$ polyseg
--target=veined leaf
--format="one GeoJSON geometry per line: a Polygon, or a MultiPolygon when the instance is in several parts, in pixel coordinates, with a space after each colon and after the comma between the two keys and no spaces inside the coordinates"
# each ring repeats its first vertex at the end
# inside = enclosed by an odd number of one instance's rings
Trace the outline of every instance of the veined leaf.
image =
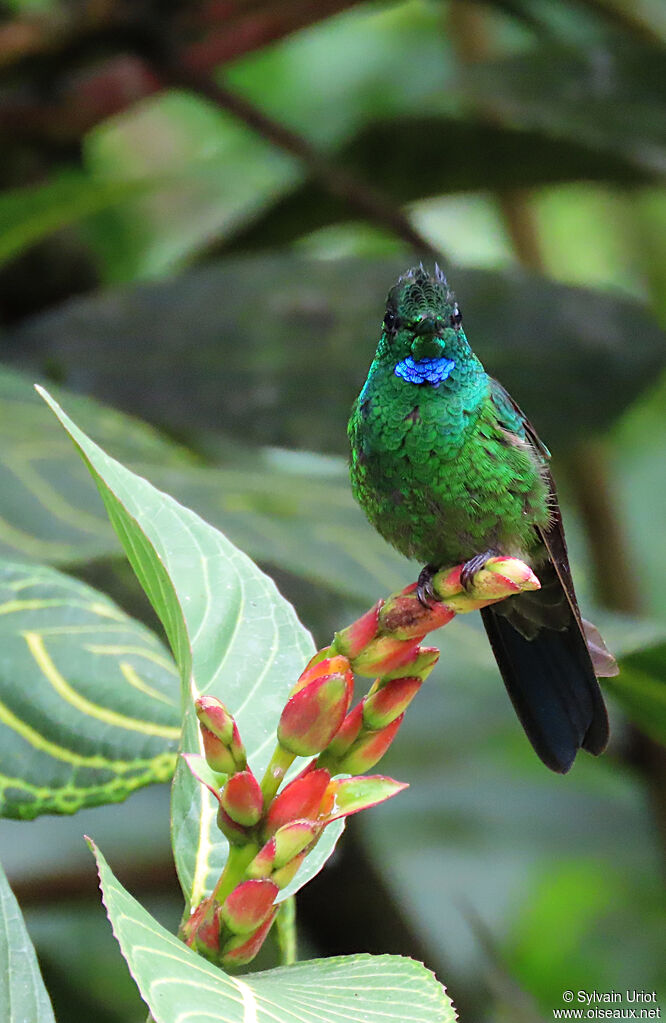
{"type": "Polygon", "coordinates": [[[49,997],[40,974],[35,951],[29,937],[18,905],[8,883],[2,867],[0,867],[0,1018],[11,1023],[56,1023],[49,997]]]}
{"type": "MultiPolygon", "coordinates": [[[[192,701],[201,694],[221,697],[236,718],[252,769],[260,777],[270,758],[275,740],[275,730],[286,696],[314,649],[311,638],[269,578],[220,533],[193,513],[112,459],[80,431],[46,392],[41,392],[69,433],[94,477],[110,517],[141,584],[163,624],[182,675],[184,710],[182,750],[201,753],[200,736],[192,701]]],[[[187,902],[196,903],[212,889],[225,861],[226,845],[216,826],[216,803],[181,761],[175,775],[172,805],[173,848],[179,877],[187,902]]],[[[307,858],[299,875],[300,884],[321,867],[321,861],[307,858]]],[[[330,853],[339,830],[332,824],[320,845],[330,853]]]]}
{"type": "Polygon", "coordinates": [[[113,601],[83,583],[45,567],[0,562],[0,815],[28,819],[43,813],[73,813],[82,808],[121,800],[142,785],[169,780],[173,773],[180,730],[180,702],[176,668],[164,647],[150,630],[127,616],[113,601]]]}
{"type": "Polygon", "coordinates": [[[105,905],[116,937],[134,978],[157,1023],[177,1023],[185,1018],[191,1023],[204,1023],[213,1019],[229,1023],[348,1023],[453,1023],[458,1018],[445,990],[424,966],[404,957],[359,955],[310,961],[239,978],[230,977],[197,955],[161,926],[117,881],[101,853],[95,849],[105,905]]]}

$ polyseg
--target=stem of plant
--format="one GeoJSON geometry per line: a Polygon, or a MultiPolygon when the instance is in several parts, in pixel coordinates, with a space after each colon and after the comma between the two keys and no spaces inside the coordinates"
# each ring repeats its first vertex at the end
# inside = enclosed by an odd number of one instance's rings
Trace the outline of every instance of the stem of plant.
{"type": "Polygon", "coordinates": [[[261,782],[261,789],[264,796],[264,808],[267,808],[276,794],[281,784],[288,769],[296,758],[295,754],[289,752],[278,745],[275,750],[261,782]]]}
{"type": "Polygon", "coordinates": [[[245,872],[248,866],[259,850],[258,842],[251,841],[247,845],[239,846],[230,845],[228,859],[223,871],[212,893],[212,901],[220,905],[225,899],[245,878],[245,872]]]}

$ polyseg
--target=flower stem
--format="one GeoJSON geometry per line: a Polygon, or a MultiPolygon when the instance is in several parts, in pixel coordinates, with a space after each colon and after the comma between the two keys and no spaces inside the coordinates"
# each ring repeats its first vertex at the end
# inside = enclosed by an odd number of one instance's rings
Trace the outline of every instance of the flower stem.
{"type": "Polygon", "coordinates": [[[264,796],[264,807],[267,808],[276,794],[287,771],[295,759],[295,755],[289,752],[278,745],[275,750],[261,782],[261,789],[264,796]]]}
{"type": "Polygon", "coordinates": [[[244,878],[246,869],[259,850],[259,845],[255,842],[250,842],[246,845],[240,846],[230,845],[228,859],[223,871],[213,891],[211,898],[214,903],[221,904],[225,899],[237,886],[244,878]]]}

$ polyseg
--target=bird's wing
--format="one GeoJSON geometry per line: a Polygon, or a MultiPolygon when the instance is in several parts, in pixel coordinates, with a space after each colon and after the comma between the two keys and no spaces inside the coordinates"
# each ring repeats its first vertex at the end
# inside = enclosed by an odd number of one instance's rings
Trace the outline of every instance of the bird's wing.
{"type": "Polygon", "coordinates": [[[541,466],[543,475],[549,490],[550,519],[547,528],[537,528],[537,532],[548,553],[549,559],[556,573],[569,605],[588,647],[596,675],[601,678],[618,674],[617,663],[606,647],[596,627],[582,618],[576,596],[570,566],[561,513],[555,483],[549,466],[550,452],[540,439],[536,431],[522,410],[508,392],[498,381],[491,379],[491,397],[497,412],[499,421],[504,428],[529,444],[541,466]]]}

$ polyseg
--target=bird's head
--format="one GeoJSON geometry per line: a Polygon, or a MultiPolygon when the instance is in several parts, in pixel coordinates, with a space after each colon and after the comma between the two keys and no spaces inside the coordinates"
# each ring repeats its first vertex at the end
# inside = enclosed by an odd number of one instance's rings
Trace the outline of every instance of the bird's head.
{"type": "Polygon", "coordinates": [[[432,276],[421,265],[404,273],[389,292],[381,339],[378,347],[377,358],[384,363],[390,362],[394,367],[394,374],[409,383],[437,386],[450,375],[459,359],[469,350],[462,326],[462,316],[454,296],[449,289],[444,275],[437,265],[432,276]]]}

